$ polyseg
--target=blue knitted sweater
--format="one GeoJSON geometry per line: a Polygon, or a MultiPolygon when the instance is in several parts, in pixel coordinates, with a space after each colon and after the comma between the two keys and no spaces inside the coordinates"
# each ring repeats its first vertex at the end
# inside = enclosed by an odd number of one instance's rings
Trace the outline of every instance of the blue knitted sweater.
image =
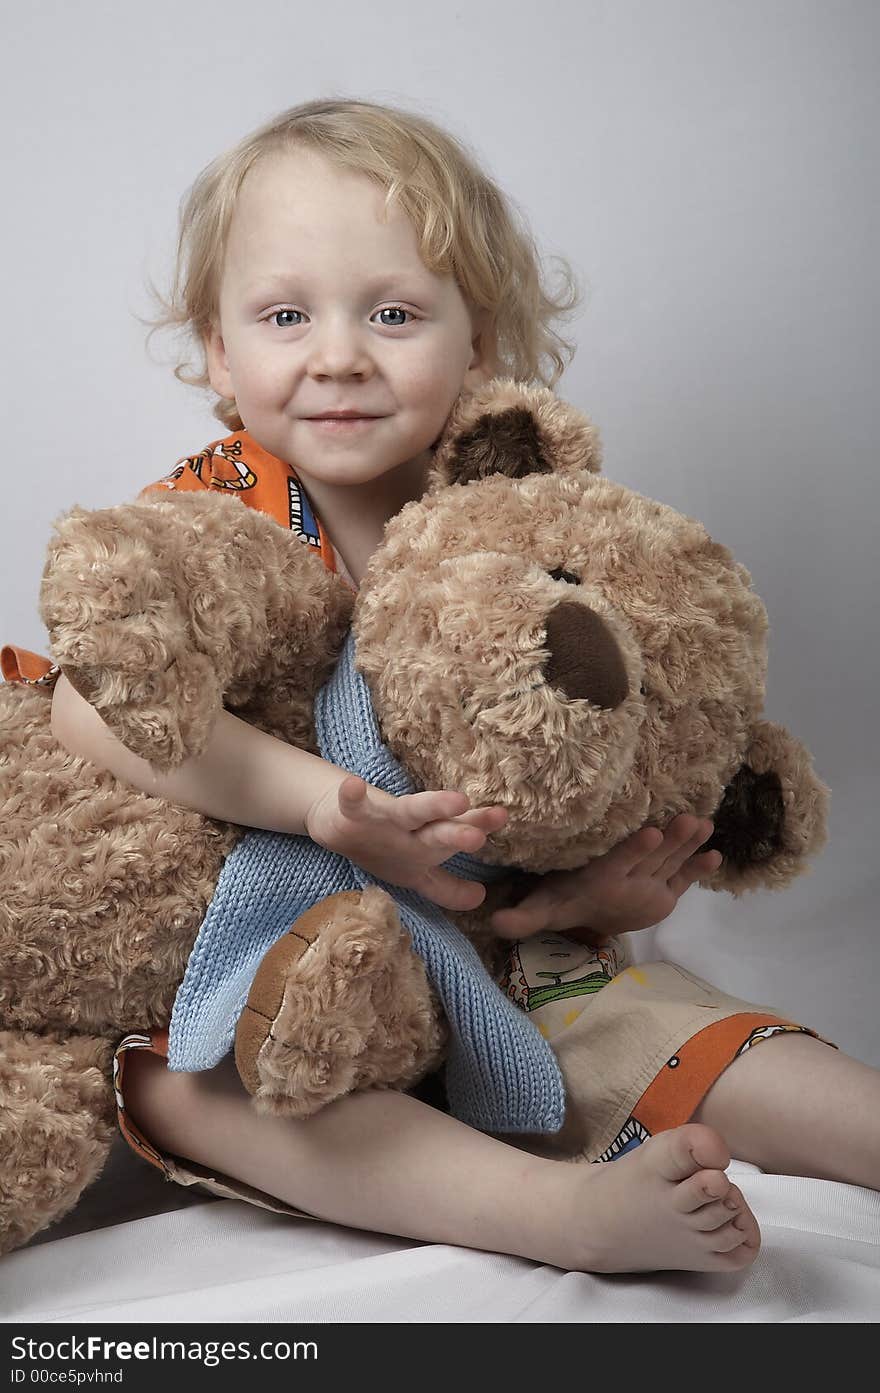
{"type": "MultiPolygon", "coordinates": [[[[471,943],[434,904],[415,892],[377,880],[353,863],[305,838],[267,832],[248,832],[226,859],[175,1001],[169,1032],[169,1067],[192,1072],[214,1066],[228,1051],[256,969],[265,953],[309,906],[337,891],[379,885],[391,895],[443,1005],[452,1031],[446,1067],[446,1087],[452,1113],[472,1126],[496,1132],[552,1132],[560,1129],[564,1116],[564,1088],[556,1057],[533,1023],[494,983],[471,943]]],[[[325,759],[398,796],[415,791],[410,778],[382,742],[367,685],[355,667],[354,638],[350,633],[335,673],[316,698],[318,746],[325,759]]],[[[507,873],[461,853],[444,863],[445,870],[489,883],[507,873]]]]}

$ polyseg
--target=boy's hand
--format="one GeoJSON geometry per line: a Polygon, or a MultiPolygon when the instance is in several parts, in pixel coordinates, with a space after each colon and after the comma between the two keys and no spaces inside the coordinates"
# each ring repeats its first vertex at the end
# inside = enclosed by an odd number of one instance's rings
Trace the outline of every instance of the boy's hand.
{"type": "Polygon", "coordinates": [[[664,830],[646,826],[582,868],[544,875],[538,888],[513,907],[492,914],[490,924],[501,938],[524,939],[540,931],[565,932],[579,941],[588,942],[653,926],[665,919],[691,884],[719,867],[723,856],[717,851],[698,854],[698,848],[712,835],[713,822],[682,813],[664,830]]]}
{"type": "Polygon", "coordinates": [[[382,881],[414,890],[444,908],[455,910],[475,909],[485,898],[486,888],[474,881],[464,880],[439,867],[441,863],[460,851],[475,852],[506,822],[507,811],[499,806],[470,809],[466,795],[451,791],[430,791],[397,797],[366,783],[362,778],[352,775],[314,801],[305,819],[306,831],[313,841],[344,856],[382,881]]]}

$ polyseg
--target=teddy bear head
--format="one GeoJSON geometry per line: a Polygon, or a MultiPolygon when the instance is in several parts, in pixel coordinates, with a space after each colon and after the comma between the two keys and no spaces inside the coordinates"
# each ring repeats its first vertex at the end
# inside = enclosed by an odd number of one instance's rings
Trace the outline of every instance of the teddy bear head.
{"type": "Polygon", "coordinates": [[[680,811],[713,818],[723,865],[702,883],[732,892],[787,884],[824,841],[827,795],[803,746],[781,727],[760,719],[765,695],[767,616],[746,569],[695,520],[600,475],[598,439],[589,420],[545,389],[498,381],[459,402],[438,446],[427,492],[392,519],[365,575],[354,615],[359,667],[371,689],[384,738],[421,787],[463,790],[474,805],[502,804],[509,819],[480,854],[485,860],[539,873],[583,864],[647,822],[663,827],[680,811]]]}

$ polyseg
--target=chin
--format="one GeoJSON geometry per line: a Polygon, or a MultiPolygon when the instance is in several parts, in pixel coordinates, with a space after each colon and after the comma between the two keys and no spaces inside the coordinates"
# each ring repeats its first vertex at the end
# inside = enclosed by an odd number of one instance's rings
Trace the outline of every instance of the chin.
{"type": "Polygon", "coordinates": [[[378,482],[397,468],[398,464],[386,456],[382,459],[366,461],[362,459],[346,458],[342,451],[326,451],[322,457],[312,461],[300,455],[292,457],[293,468],[301,473],[305,483],[310,478],[331,485],[364,485],[378,482]]]}

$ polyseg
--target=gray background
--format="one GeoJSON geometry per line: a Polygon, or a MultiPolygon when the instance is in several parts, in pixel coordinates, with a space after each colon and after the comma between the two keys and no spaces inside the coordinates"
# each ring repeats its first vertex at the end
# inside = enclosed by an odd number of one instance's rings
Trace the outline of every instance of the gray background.
{"type": "Polygon", "coordinates": [[[219,432],[203,397],[173,380],[168,343],[144,350],[147,277],[167,282],[179,196],[205,162],[279,109],[316,96],[358,96],[410,106],[449,126],[468,143],[527,215],[545,255],[568,255],[588,293],[572,329],[580,350],[558,391],[590,413],[603,431],[608,474],[700,518],[749,568],[772,619],[767,713],[805,740],[835,794],[830,845],[811,875],[783,893],[738,900],[692,891],[640,955],[658,951],[734,991],[798,1014],[854,1054],[880,1066],[875,823],[877,646],[876,475],[878,47],[880,8],[871,0],[617,0],[546,0],[534,8],[491,0],[442,7],[403,0],[308,5],[217,0],[44,4],[18,8],[4,35],[0,98],[5,136],[2,343],[4,533],[0,639],[46,651],[35,602],[51,520],[74,503],[96,507],[124,500],[219,432]]]}

